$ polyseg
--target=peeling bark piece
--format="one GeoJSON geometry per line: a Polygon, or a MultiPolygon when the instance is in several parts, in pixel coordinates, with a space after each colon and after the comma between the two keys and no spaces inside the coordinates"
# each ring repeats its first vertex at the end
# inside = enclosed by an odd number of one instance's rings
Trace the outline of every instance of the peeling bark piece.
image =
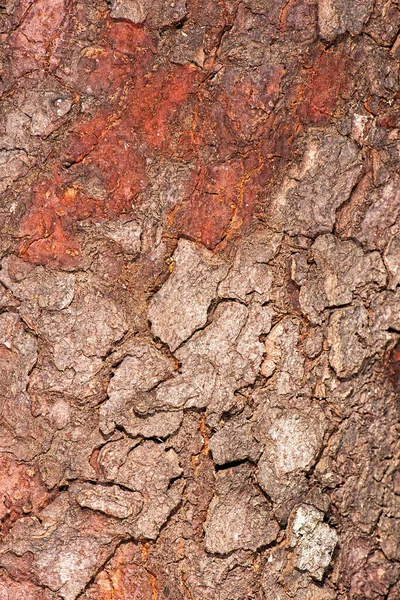
{"type": "Polygon", "coordinates": [[[171,2],[170,0],[111,0],[111,7],[110,16],[116,19],[126,19],[136,24],[142,23],[147,20],[151,25],[157,27],[163,27],[177,23],[185,17],[186,13],[186,4],[184,0],[175,0],[171,2]]]}
{"type": "Polygon", "coordinates": [[[367,176],[359,185],[352,195],[350,202],[341,209],[337,221],[337,229],[339,236],[357,239],[367,250],[384,250],[392,237],[391,229],[398,219],[400,212],[400,176],[394,173],[381,185],[375,188],[367,176]]]}
{"type": "Polygon", "coordinates": [[[2,453],[0,456],[0,471],[2,474],[0,481],[0,517],[3,532],[10,527],[13,522],[21,516],[31,513],[36,514],[49,500],[50,496],[45,488],[35,465],[27,465],[19,464],[10,454],[2,453]]]}
{"type": "MultiPolygon", "coordinates": [[[[153,438],[164,439],[175,433],[178,430],[183,418],[183,411],[161,411],[154,414],[143,416],[139,416],[135,415],[133,410],[128,409],[125,414],[122,410],[122,415],[116,419],[116,423],[129,435],[134,437],[139,436],[145,438],[153,438]]],[[[103,432],[107,432],[102,423],[101,427],[103,432]]]]}
{"type": "Polygon", "coordinates": [[[90,459],[94,451],[104,443],[104,439],[98,428],[98,417],[95,412],[78,409],[71,417],[65,428],[54,433],[49,452],[39,458],[39,463],[42,476],[48,487],[52,488],[65,478],[71,480],[78,479],[86,479],[93,480],[96,476],[96,471],[90,463],[90,459]]]}
{"type": "Polygon", "coordinates": [[[151,441],[146,441],[132,450],[128,455],[126,460],[119,470],[118,475],[115,479],[116,482],[122,484],[130,489],[152,496],[167,491],[170,481],[180,476],[182,471],[179,465],[176,453],[172,450],[165,451],[165,446],[151,441]]]}
{"type": "Polygon", "coordinates": [[[117,368],[107,390],[109,399],[100,408],[100,427],[104,434],[109,434],[113,432],[116,425],[122,426],[131,435],[157,436],[164,437],[174,431],[179,425],[182,418],[178,415],[170,415],[152,416],[146,420],[138,418],[134,412],[135,396],[141,392],[147,392],[172,373],[175,368],[175,363],[147,340],[135,339],[129,349],[129,354],[117,368]]]}
{"type": "Polygon", "coordinates": [[[65,16],[66,8],[64,0],[56,0],[50,6],[43,0],[39,0],[33,4],[29,20],[22,20],[21,25],[16,35],[24,38],[24,42],[20,40],[22,48],[28,54],[32,54],[34,47],[38,54],[37,61],[45,55],[47,41],[53,36],[61,25],[65,16]]]}
{"type": "Polygon", "coordinates": [[[25,93],[25,97],[23,102],[20,107],[24,114],[28,114],[31,119],[30,131],[32,135],[47,137],[61,125],[63,121],[63,117],[69,113],[73,105],[74,98],[73,94],[63,87],[55,80],[51,80],[45,83],[45,89],[29,90],[25,93]]]}
{"type": "Polygon", "coordinates": [[[0,451],[12,452],[19,460],[30,460],[39,453],[48,449],[52,435],[48,424],[41,418],[33,418],[30,396],[26,393],[30,373],[37,360],[38,354],[38,342],[36,337],[27,331],[24,324],[15,313],[4,312],[0,316],[0,451]]]}
{"type": "Polygon", "coordinates": [[[148,315],[151,322],[153,333],[163,341],[168,344],[171,350],[175,351],[177,347],[190,337],[196,330],[205,325],[207,318],[207,312],[211,302],[215,298],[218,284],[226,274],[228,266],[220,261],[213,253],[194,243],[181,239],[173,256],[174,268],[170,277],[161,289],[151,300],[148,315]]]}
{"type": "Polygon", "coordinates": [[[303,504],[296,510],[291,527],[291,531],[290,542],[291,546],[296,548],[297,564],[297,569],[308,571],[316,580],[321,580],[325,570],[329,565],[334,550],[338,541],[338,536],[336,531],[323,522],[324,515],[322,512],[311,506],[303,504]]]}
{"type": "Polygon", "coordinates": [[[240,245],[235,257],[233,264],[227,276],[220,284],[218,289],[218,293],[221,298],[235,298],[246,303],[249,301],[249,296],[254,294],[259,302],[264,303],[269,300],[269,294],[272,282],[272,277],[271,270],[267,263],[276,255],[282,238],[282,234],[259,231],[244,239],[240,245]]]}
{"type": "Polygon", "coordinates": [[[328,342],[330,346],[329,361],[338,376],[344,378],[358,373],[365,359],[368,355],[369,351],[366,341],[368,337],[368,329],[369,323],[368,314],[363,305],[357,305],[336,310],[332,314],[328,329],[328,342]]]}
{"type": "Polygon", "coordinates": [[[42,311],[36,322],[37,329],[47,342],[52,351],[53,364],[47,364],[45,369],[38,369],[31,375],[33,388],[41,393],[50,391],[64,393],[82,398],[93,396],[99,392],[96,376],[104,365],[103,359],[114,343],[121,339],[126,331],[126,321],[119,307],[108,295],[96,290],[89,290],[81,285],[76,285],[74,300],[67,308],[59,311],[42,311]]]}
{"type": "Polygon", "coordinates": [[[381,286],[385,285],[387,277],[384,265],[378,251],[364,254],[361,248],[351,241],[339,241],[330,233],[317,238],[311,249],[311,256],[314,262],[310,267],[307,278],[301,287],[299,301],[302,309],[312,322],[320,324],[323,318],[321,314],[326,307],[333,307],[348,304],[353,300],[353,291],[358,290],[369,283],[375,283],[381,286]]]}
{"type": "Polygon", "coordinates": [[[115,519],[111,523],[105,515],[71,507],[68,493],[64,493],[40,513],[40,521],[36,518],[24,518],[19,520],[10,532],[7,545],[3,547],[0,564],[7,568],[12,557],[9,553],[10,545],[18,557],[30,553],[34,554],[29,569],[25,574],[30,576],[65,600],[75,600],[89,582],[106,559],[112,555],[118,543],[123,537],[114,526],[115,519]]]}
{"type": "Polygon", "coordinates": [[[205,553],[199,555],[199,549],[191,545],[188,550],[186,558],[182,565],[183,579],[191,598],[195,600],[237,600],[243,600],[249,594],[256,600],[261,600],[259,593],[259,586],[252,553],[247,551],[237,551],[223,557],[205,553]]]}
{"type": "Polygon", "coordinates": [[[260,335],[269,331],[271,326],[271,318],[269,309],[254,302],[249,308],[236,302],[222,302],[216,309],[212,323],[203,330],[198,332],[176,352],[176,356],[182,365],[181,369],[182,373],[157,388],[156,399],[157,405],[167,408],[179,408],[188,407],[207,408],[209,424],[216,425],[222,413],[231,410],[236,403],[234,392],[239,388],[253,383],[258,373],[263,355],[263,345],[259,340],[260,335]]]}
{"type": "Polygon", "coordinates": [[[40,266],[35,268],[18,258],[13,256],[5,258],[2,262],[2,268],[0,272],[0,280],[13,292],[14,296],[23,302],[21,310],[26,314],[37,314],[38,309],[51,310],[58,311],[67,308],[71,303],[74,297],[75,289],[75,276],[71,273],[67,273],[59,271],[49,271],[40,266]]]}
{"type": "Polygon", "coordinates": [[[130,542],[119,547],[114,555],[101,572],[97,575],[95,580],[81,598],[87,600],[111,600],[113,594],[119,600],[135,600],[135,594],[137,600],[141,599],[145,600],[152,598],[154,590],[154,581],[152,581],[151,575],[146,569],[144,564],[141,545],[130,542]]]}
{"type": "Polygon", "coordinates": [[[6,191],[13,183],[26,174],[35,162],[35,159],[24,151],[19,149],[0,150],[0,194],[6,191]]]}
{"type": "Polygon", "coordinates": [[[2,154],[1,160],[3,172],[7,180],[7,164],[10,168],[11,174],[15,175],[15,170],[19,171],[22,165],[25,172],[25,165],[36,164],[34,158],[29,156],[32,146],[31,139],[29,138],[30,118],[12,104],[8,106],[7,112],[2,111],[0,118],[1,127],[0,138],[0,142],[6,154],[2,154]]]}
{"type": "Polygon", "coordinates": [[[121,247],[122,251],[128,255],[135,255],[139,253],[141,249],[142,226],[137,221],[127,221],[122,219],[115,222],[109,222],[99,227],[105,236],[116,242],[121,247]]]}
{"type": "Polygon", "coordinates": [[[384,331],[391,329],[400,332],[400,290],[393,291],[395,292],[389,291],[384,292],[377,297],[373,304],[373,316],[374,324],[380,329],[384,331]]]}
{"type": "Polygon", "coordinates": [[[134,23],[141,23],[145,20],[147,12],[146,10],[147,8],[145,0],[112,0],[110,7],[111,8],[110,13],[111,17],[117,19],[127,19],[134,23]]]}
{"type": "Polygon", "coordinates": [[[288,550],[280,544],[276,547],[273,547],[267,554],[267,558],[263,570],[261,580],[262,587],[266,598],[270,595],[274,595],[281,600],[290,600],[290,596],[286,592],[284,588],[286,582],[280,580],[280,574],[284,571],[288,561],[288,550]]]}
{"type": "Polygon", "coordinates": [[[255,415],[253,428],[254,436],[262,444],[263,452],[258,464],[257,479],[261,487],[273,502],[274,513],[281,523],[286,523],[292,508],[303,499],[307,489],[306,473],[315,463],[321,448],[327,424],[323,414],[318,407],[302,400],[305,407],[296,409],[285,409],[275,408],[267,402],[261,404],[255,415]]]}
{"type": "MultiPolygon", "coordinates": [[[[400,10],[395,1],[378,0],[374,3],[374,7],[371,15],[364,29],[366,33],[371,35],[378,44],[383,46],[387,45],[388,46],[395,44],[398,34],[400,23],[400,10]]],[[[392,53],[395,57],[396,55],[392,48],[392,53]]]]}
{"type": "Polygon", "coordinates": [[[190,23],[185,23],[182,29],[177,30],[171,57],[172,62],[183,65],[192,62],[202,67],[203,67],[205,59],[204,46],[204,28],[190,23]]]}
{"type": "Polygon", "coordinates": [[[5,570],[1,569],[0,572],[0,596],[1,600],[57,600],[59,596],[47,589],[44,589],[40,586],[35,585],[27,580],[15,581],[5,570]]]}
{"type": "Polygon", "coordinates": [[[283,394],[290,393],[296,386],[300,384],[304,374],[304,359],[298,346],[300,339],[300,322],[289,317],[284,317],[272,330],[267,337],[265,344],[265,353],[263,362],[261,366],[261,374],[265,377],[269,378],[277,371],[274,383],[273,384],[279,394],[283,394]]]}
{"type": "Polygon", "coordinates": [[[205,538],[206,550],[211,553],[223,555],[238,549],[249,549],[254,551],[269,544],[276,539],[280,528],[271,517],[269,504],[262,494],[256,490],[251,481],[251,467],[244,465],[217,473],[216,486],[216,493],[208,509],[207,520],[205,527],[206,533],[205,538]]]}
{"type": "Polygon", "coordinates": [[[153,397],[141,398],[138,397],[135,402],[135,410],[145,414],[158,408],[167,409],[178,409],[194,407],[199,408],[204,408],[208,406],[211,400],[213,391],[215,386],[216,376],[214,365],[208,360],[200,355],[192,354],[188,354],[181,369],[181,373],[176,375],[176,377],[158,387],[153,397]]]}
{"type": "Polygon", "coordinates": [[[14,308],[18,306],[18,302],[12,295],[10,291],[6,287],[1,284],[0,285],[0,309],[4,310],[4,309],[8,308],[9,309],[14,308]]]}
{"type": "Polygon", "coordinates": [[[285,411],[275,419],[271,419],[271,425],[264,434],[269,437],[264,439],[264,452],[269,462],[275,466],[277,472],[283,474],[290,473],[299,469],[306,470],[313,464],[321,447],[324,430],[324,415],[316,409],[313,415],[305,415],[298,411],[291,411],[285,411]]]}
{"type": "Polygon", "coordinates": [[[282,600],[289,600],[293,598],[297,600],[337,600],[337,595],[335,591],[327,585],[315,584],[310,576],[306,571],[302,572],[293,569],[293,558],[287,548],[282,546],[278,546],[271,549],[268,553],[263,572],[262,584],[266,598],[272,598],[282,600]]]}
{"type": "Polygon", "coordinates": [[[325,40],[332,41],[338,36],[348,32],[354,35],[360,34],[371,13],[374,4],[374,0],[339,0],[318,0],[318,21],[320,33],[325,40]]]}
{"type": "Polygon", "coordinates": [[[390,241],[385,251],[384,256],[384,261],[387,268],[389,272],[391,278],[390,285],[390,289],[395,289],[399,285],[400,281],[400,235],[395,235],[390,241]]]}
{"type": "Polygon", "coordinates": [[[156,540],[160,533],[161,528],[164,526],[173,511],[177,509],[182,501],[185,485],[185,481],[174,481],[165,493],[159,493],[153,497],[151,502],[146,503],[138,518],[129,527],[130,534],[133,538],[138,540],[143,538],[151,540],[156,540]]]}
{"type": "Polygon", "coordinates": [[[63,370],[69,366],[79,370],[79,361],[85,358],[94,359],[104,356],[112,344],[121,338],[126,330],[124,319],[115,303],[109,298],[105,298],[101,293],[95,292],[85,293],[81,291],[75,298],[75,302],[58,314],[43,314],[40,323],[42,332],[53,345],[54,351],[54,361],[58,369],[63,370]]]}
{"type": "Polygon", "coordinates": [[[400,548],[398,542],[400,535],[400,515],[395,515],[397,517],[389,518],[384,515],[382,515],[379,521],[379,530],[382,541],[382,548],[386,557],[390,560],[400,561],[400,548]]]}
{"type": "Polygon", "coordinates": [[[68,540],[68,534],[60,539],[53,539],[42,552],[38,551],[35,566],[41,577],[42,583],[57,593],[66,600],[74,600],[84,588],[101,564],[103,560],[110,555],[110,539],[106,536],[99,540],[95,540],[90,536],[78,536],[68,540]]]}
{"type": "Polygon", "coordinates": [[[292,259],[291,268],[291,279],[299,286],[303,284],[307,277],[309,269],[309,265],[307,260],[307,256],[304,252],[300,252],[293,255],[292,259]]]}
{"type": "Polygon", "coordinates": [[[321,352],[323,348],[323,342],[324,340],[323,335],[323,331],[319,328],[311,329],[304,343],[304,347],[305,353],[310,359],[316,358],[321,352]]]}
{"type": "Polygon", "coordinates": [[[322,136],[316,131],[311,133],[306,141],[307,145],[301,166],[294,167],[284,181],[274,199],[273,207],[278,214],[282,228],[290,234],[299,234],[314,237],[319,234],[330,232],[335,222],[336,211],[349,197],[352,189],[356,183],[362,170],[362,162],[361,155],[355,143],[331,130],[326,130],[322,136]],[[324,164],[323,170],[319,167],[324,164]]]}
{"type": "Polygon", "coordinates": [[[138,518],[130,526],[131,535],[137,539],[143,537],[150,539],[156,538],[162,526],[166,521],[172,510],[176,508],[182,497],[183,486],[178,480],[171,485],[172,481],[181,476],[182,472],[176,453],[171,449],[166,451],[164,444],[160,444],[150,441],[145,442],[131,450],[115,478],[115,482],[142,494],[144,501],[144,506],[138,518]]]}
{"type": "Polygon", "coordinates": [[[32,415],[30,399],[26,394],[19,394],[14,398],[8,398],[0,400],[0,452],[9,452],[19,460],[24,461],[32,461],[41,453],[49,450],[53,434],[52,430],[48,423],[41,417],[35,418],[32,415]]]}
{"type": "Polygon", "coordinates": [[[121,519],[138,516],[143,506],[143,501],[140,493],[127,491],[122,489],[118,486],[109,486],[93,485],[87,484],[80,489],[76,494],[75,498],[77,502],[81,507],[105,513],[107,515],[121,519]]]}
{"type": "Polygon", "coordinates": [[[131,450],[140,444],[141,440],[139,439],[133,439],[125,437],[120,437],[122,438],[110,441],[101,448],[98,458],[98,463],[103,479],[108,482],[114,482],[120,468],[126,461],[128,455],[131,450]]]}
{"type": "Polygon", "coordinates": [[[26,331],[23,323],[15,313],[6,313],[0,314],[0,367],[1,371],[0,384],[0,393],[3,400],[7,398],[15,397],[19,394],[25,392],[28,382],[28,376],[37,359],[37,352],[38,346],[37,339],[30,333],[26,331]]]}
{"type": "Polygon", "coordinates": [[[243,416],[245,415],[240,415],[239,417],[231,419],[217,432],[212,436],[209,442],[209,446],[214,462],[219,465],[247,459],[254,461],[258,459],[261,451],[260,446],[253,437],[252,432],[252,423],[243,416]]]}

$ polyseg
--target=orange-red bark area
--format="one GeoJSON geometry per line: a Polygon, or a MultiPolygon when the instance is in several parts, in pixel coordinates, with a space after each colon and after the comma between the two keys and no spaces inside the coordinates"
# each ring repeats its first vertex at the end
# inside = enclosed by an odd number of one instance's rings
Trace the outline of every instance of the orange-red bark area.
{"type": "MultiPolygon", "coordinates": [[[[303,69],[299,62],[298,77],[292,84],[291,105],[274,111],[286,70],[280,65],[263,68],[255,79],[226,65],[215,79],[209,76],[212,71],[212,60],[204,71],[192,64],[176,65],[160,61],[158,55],[158,38],[144,26],[135,26],[128,22],[116,22],[105,16],[97,42],[82,51],[74,73],[69,78],[69,85],[97,99],[97,105],[90,117],[78,116],[48,169],[52,174],[39,180],[33,190],[31,204],[20,224],[20,256],[35,264],[53,263],[65,267],[77,266],[83,257],[78,224],[114,218],[125,213],[133,213],[148,185],[147,164],[163,159],[191,163],[193,176],[184,199],[173,208],[165,222],[169,235],[187,237],[201,242],[212,249],[222,245],[251,221],[266,190],[292,154],[293,141],[305,123],[323,124],[332,118],[345,81],[342,75],[343,61],[335,49],[313,52],[309,67],[303,69]]],[[[43,40],[53,36],[50,25],[46,29],[38,27],[37,39],[30,36],[29,48],[43,48],[49,66],[63,52],[62,44],[68,46],[68,36],[59,32],[55,49],[43,40]]],[[[56,22],[68,26],[64,4],[59,0],[56,22]]],[[[15,37],[15,52],[24,53],[25,45],[15,37]]],[[[53,19],[53,13],[47,9],[47,19],[53,19]]]]}
{"type": "Polygon", "coordinates": [[[298,107],[298,115],[303,123],[309,123],[322,124],[334,116],[339,97],[346,85],[346,62],[343,56],[333,51],[322,51],[322,49],[318,49],[314,56],[305,81],[300,90],[300,101],[298,107]]]}
{"type": "Polygon", "coordinates": [[[20,234],[24,239],[21,246],[21,255],[30,261],[39,264],[52,261],[64,265],[72,265],[79,262],[80,249],[76,234],[76,224],[87,219],[94,221],[130,212],[138,195],[146,186],[145,162],[148,157],[159,153],[166,156],[172,154],[172,136],[170,130],[175,112],[188,98],[193,89],[196,76],[194,68],[189,66],[150,69],[153,46],[151,36],[142,29],[123,23],[109,23],[101,46],[85,49],[78,70],[78,78],[84,79],[87,89],[97,96],[103,96],[104,104],[92,119],[80,119],[69,133],[65,147],[61,149],[60,161],[54,163],[52,177],[39,181],[33,191],[32,203],[21,223],[20,234]]]}

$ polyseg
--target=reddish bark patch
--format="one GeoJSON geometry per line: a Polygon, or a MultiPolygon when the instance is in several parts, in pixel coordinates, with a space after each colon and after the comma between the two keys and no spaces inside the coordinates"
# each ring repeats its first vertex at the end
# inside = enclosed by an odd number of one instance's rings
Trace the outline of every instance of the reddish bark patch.
{"type": "MultiPolygon", "coordinates": [[[[139,193],[146,187],[145,161],[157,154],[168,156],[173,154],[172,122],[176,111],[192,93],[197,71],[191,66],[175,66],[147,71],[151,43],[144,50],[140,44],[146,44],[146,34],[132,26],[133,38],[137,42],[136,65],[133,73],[131,62],[121,59],[110,51],[99,46],[85,51],[84,65],[80,64],[81,76],[96,95],[105,95],[107,108],[90,120],[78,122],[68,138],[61,160],[71,166],[67,169],[56,163],[54,167],[54,177],[40,181],[35,187],[31,206],[21,222],[19,234],[25,238],[20,249],[20,256],[35,264],[55,263],[62,266],[70,267],[79,263],[81,251],[77,229],[79,222],[87,220],[92,222],[112,218],[131,211],[139,193]]],[[[134,52],[132,40],[127,38],[127,23],[121,23],[121,45],[129,54],[134,52]]],[[[115,24],[108,32],[113,44],[118,45],[117,28],[115,24]]]]}
{"type": "Polygon", "coordinates": [[[40,478],[37,471],[33,467],[29,467],[25,465],[19,464],[8,455],[0,455],[0,471],[2,475],[0,479],[0,520],[2,524],[2,531],[3,535],[7,533],[15,521],[20,517],[29,514],[35,514],[48,503],[51,498],[40,478]]]}
{"type": "Polygon", "coordinates": [[[239,185],[240,179],[243,175],[243,167],[240,161],[220,165],[210,168],[201,169],[196,189],[189,200],[183,204],[177,206],[170,216],[170,222],[176,233],[202,243],[210,249],[214,249],[222,240],[226,234],[230,223],[240,202],[240,192],[239,185]]]}
{"type": "Polygon", "coordinates": [[[106,19],[97,43],[81,51],[74,73],[69,76],[69,83],[78,91],[93,95],[100,106],[91,118],[79,117],[52,165],[54,176],[38,181],[33,191],[32,203],[21,222],[19,234],[23,238],[19,256],[35,264],[53,264],[70,268],[80,263],[82,258],[80,224],[84,221],[91,223],[133,212],[148,184],[146,165],[160,159],[191,163],[195,174],[193,189],[184,200],[176,204],[166,221],[168,233],[176,237],[184,236],[202,243],[212,250],[232,239],[251,222],[272,180],[292,154],[292,143],[304,123],[323,124],[332,118],[341,91],[345,83],[343,59],[336,50],[314,51],[304,84],[293,89],[296,111],[273,111],[286,70],[281,65],[268,67],[258,76],[241,78],[234,68],[226,66],[216,81],[208,81],[193,64],[178,65],[157,63],[157,39],[146,28],[106,19]]]}
{"type": "Polygon", "coordinates": [[[320,50],[316,53],[312,61],[311,65],[306,72],[305,82],[301,88],[299,94],[300,101],[297,110],[298,115],[303,123],[323,124],[332,120],[341,92],[345,89],[346,83],[346,62],[343,56],[338,51],[333,49],[328,51],[320,50]]]}
{"type": "Polygon", "coordinates": [[[381,551],[374,550],[372,541],[361,537],[352,539],[349,545],[344,551],[342,559],[342,566],[343,582],[349,589],[349,594],[351,598],[361,598],[370,599],[381,598],[386,596],[391,586],[397,579],[396,567],[387,560],[381,551]]]}
{"type": "Polygon", "coordinates": [[[154,596],[154,584],[153,580],[154,576],[146,570],[145,566],[142,564],[143,560],[139,547],[132,543],[128,543],[121,546],[117,551],[115,555],[104,570],[100,572],[95,581],[83,597],[89,600],[151,600],[154,596]]]}
{"type": "Polygon", "coordinates": [[[43,67],[51,62],[55,40],[66,17],[66,11],[65,0],[53,0],[51,3],[46,0],[36,0],[36,2],[30,2],[28,7],[26,5],[19,26],[11,36],[10,41],[12,56],[12,61],[14,76],[17,78],[31,70],[43,67]]]}
{"type": "Polygon", "coordinates": [[[400,391],[400,342],[398,342],[391,352],[389,356],[388,362],[388,366],[391,379],[394,387],[396,391],[400,391]]]}
{"type": "Polygon", "coordinates": [[[51,599],[52,595],[50,591],[46,590],[41,586],[37,586],[27,580],[17,581],[9,576],[8,572],[3,569],[0,573],[0,598],[7,600],[42,600],[51,599]]]}

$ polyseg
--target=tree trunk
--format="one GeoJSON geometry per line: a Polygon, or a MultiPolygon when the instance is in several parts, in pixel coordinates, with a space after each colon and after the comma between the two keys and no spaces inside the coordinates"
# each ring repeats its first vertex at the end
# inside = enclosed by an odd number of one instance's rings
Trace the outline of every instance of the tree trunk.
{"type": "Polygon", "coordinates": [[[1,41],[0,184],[1,261],[0,282],[0,517],[0,600],[354,600],[400,599],[400,481],[397,415],[400,381],[400,106],[399,102],[400,12],[397,0],[100,0],[3,0],[0,4],[1,41]]]}

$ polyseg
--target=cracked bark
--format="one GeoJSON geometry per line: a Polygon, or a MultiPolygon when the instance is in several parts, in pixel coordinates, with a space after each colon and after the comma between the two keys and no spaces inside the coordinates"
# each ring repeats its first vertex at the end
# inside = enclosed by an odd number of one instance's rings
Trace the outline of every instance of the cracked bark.
{"type": "Polygon", "coordinates": [[[400,548],[398,409],[400,386],[400,211],[399,106],[400,12],[397,0],[174,0],[5,0],[0,3],[0,522],[0,598],[7,600],[288,600],[395,600],[400,597],[400,548]]]}

